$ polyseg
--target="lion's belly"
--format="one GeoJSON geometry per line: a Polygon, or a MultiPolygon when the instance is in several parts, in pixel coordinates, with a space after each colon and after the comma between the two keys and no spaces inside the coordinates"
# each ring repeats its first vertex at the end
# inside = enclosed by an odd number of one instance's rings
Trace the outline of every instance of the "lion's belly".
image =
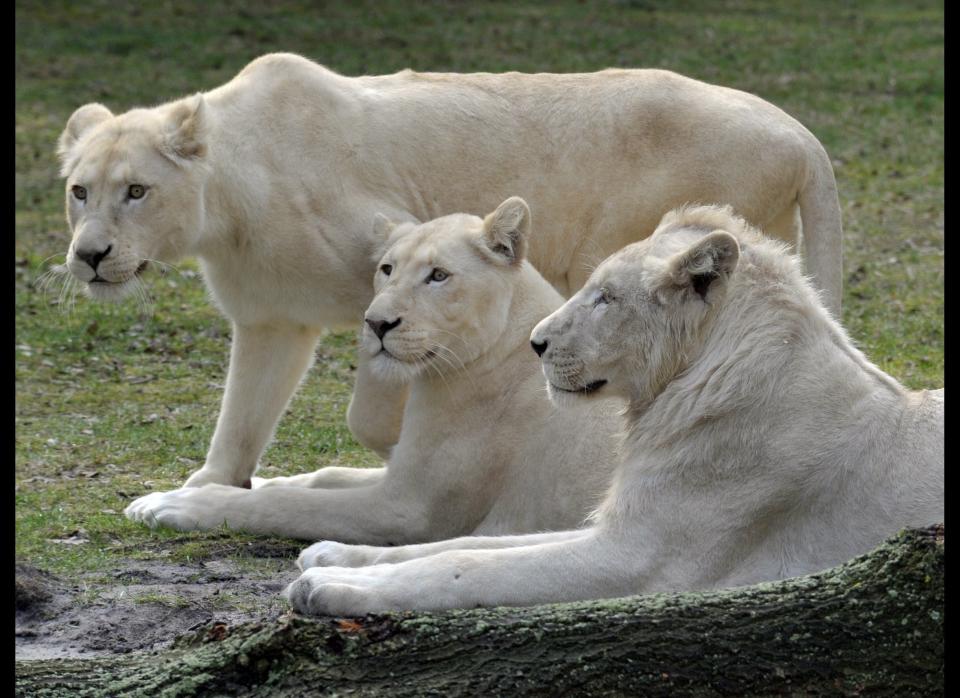
{"type": "Polygon", "coordinates": [[[357,283],[354,288],[346,289],[327,282],[328,277],[321,273],[306,275],[291,272],[271,274],[252,273],[248,270],[224,270],[202,263],[206,283],[216,304],[231,321],[245,325],[284,323],[331,329],[356,326],[362,317],[368,297],[372,295],[372,285],[368,282],[357,283]]]}

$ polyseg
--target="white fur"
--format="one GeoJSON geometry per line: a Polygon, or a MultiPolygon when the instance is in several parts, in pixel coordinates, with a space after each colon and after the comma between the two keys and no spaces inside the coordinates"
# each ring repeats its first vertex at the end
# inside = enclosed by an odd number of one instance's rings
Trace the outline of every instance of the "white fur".
{"type": "MultiPolygon", "coordinates": [[[[523,257],[531,217],[524,201],[512,197],[485,220],[464,214],[453,214],[418,226],[403,225],[381,231],[389,247],[378,264],[374,295],[365,319],[398,324],[381,338],[365,322],[361,350],[372,370],[392,380],[410,385],[401,434],[384,469],[324,468],[312,474],[257,482],[252,490],[213,484],[148,495],[133,502],[126,512],[132,519],[184,529],[210,529],[222,524],[258,533],[372,544],[427,542],[467,534],[529,533],[580,526],[602,497],[615,462],[613,433],[620,427],[621,400],[611,399],[560,411],[551,404],[544,389],[537,359],[529,347],[529,332],[538,321],[562,304],[562,298],[523,257]],[[432,281],[438,268],[448,276],[432,281]]],[[[401,559],[424,550],[366,548],[350,552],[354,563],[401,559]]],[[[310,553],[310,562],[340,560],[329,544],[310,553]]],[[[512,545],[512,538],[499,538],[481,546],[512,545]]],[[[372,423],[384,416],[375,410],[364,418],[372,423]]]]}
{"type": "MultiPolygon", "coordinates": [[[[144,259],[171,262],[183,256],[198,256],[214,299],[233,323],[233,346],[221,413],[204,466],[186,484],[240,484],[250,478],[284,408],[311,360],[313,347],[323,326],[355,325],[372,296],[373,253],[379,243],[371,229],[377,212],[397,222],[430,219],[457,211],[486,212],[512,193],[522,194],[538,217],[537,233],[530,238],[528,258],[563,295],[579,289],[594,264],[626,244],[648,234],[666,210],[691,201],[719,201],[793,245],[800,239],[795,219],[802,218],[803,248],[809,267],[835,313],[840,307],[842,234],[836,189],[830,162],[818,141],[794,119],[758,97],[658,70],[610,70],[588,74],[420,74],[408,71],[386,76],[344,77],[294,54],[271,54],[255,60],[225,86],[178,101],[115,116],[99,104],[79,108],[59,140],[73,237],[66,261],[83,283],[92,279],[92,269],[74,255],[76,248],[113,249],[100,265],[105,282],[90,285],[91,295],[121,297],[144,259]],[[123,194],[131,183],[148,185],[148,196],[132,205],[123,194]],[[72,185],[86,186],[90,194],[84,205],[71,198],[72,185]]],[[[358,440],[385,455],[396,440],[407,389],[379,383],[360,359],[357,391],[347,419],[358,440]],[[353,413],[372,394],[381,404],[380,431],[371,429],[353,413]]]]}
{"type": "Polygon", "coordinates": [[[461,540],[461,547],[398,563],[352,568],[352,546],[311,548],[300,559],[305,572],[286,592],[296,610],[351,615],[390,609],[430,610],[483,605],[520,605],[666,591],[716,589],[801,575],[828,568],[866,551],[902,527],[927,525],[944,519],[943,390],[910,392],[865,359],[823,307],[792,256],[721,207],[698,207],[669,213],[652,237],[619,251],[596,269],[583,289],[533,329],[532,341],[546,346],[542,364],[547,381],[576,406],[611,395],[628,398],[625,458],[590,528],[552,534],[549,539],[516,537],[514,549],[481,550],[483,538],[461,540]],[[587,397],[572,391],[607,380],[587,397]]]}

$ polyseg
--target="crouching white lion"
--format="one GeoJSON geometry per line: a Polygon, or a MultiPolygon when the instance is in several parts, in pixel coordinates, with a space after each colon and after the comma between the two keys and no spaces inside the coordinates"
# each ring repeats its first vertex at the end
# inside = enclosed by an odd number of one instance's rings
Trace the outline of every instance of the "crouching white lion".
{"type": "MultiPolygon", "coordinates": [[[[902,527],[925,525],[943,520],[943,390],[910,392],[865,359],[823,307],[792,256],[722,208],[696,207],[669,213],[651,238],[623,249],[599,266],[581,291],[535,327],[531,340],[542,361],[550,392],[579,408],[593,396],[618,395],[628,399],[626,457],[590,529],[554,534],[552,541],[499,550],[454,550],[390,565],[308,568],[286,593],[300,611],[354,615],[370,611],[529,604],[619,596],[648,592],[715,589],[789,577],[827,568],[862,553],[902,527]]],[[[318,562],[308,554],[300,557],[302,567],[318,562]]]]}
{"type": "MultiPolygon", "coordinates": [[[[483,214],[514,193],[524,196],[538,216],[538,232],[529,240],[529,260],[565,296],[582,286],[591,265],[652,229],[665,211],[691,201],[719,201],[793,245],[801,239],[807,265],[834,311],[840,307],[842,236],[839,204],[830,161],[816,138],[783,111],[754,96],[658,70],[609,70],[591,74],[420,74],[408,71],[386,76],[344,77],[296,55],[272,54],[255,60],[230,82],[214,90],[152,108],[113,115],[104,105],[88,104],[73,113],[59,142],[72,238],[66,265],[96,298],[119,297],[135,288],[148,260],[172,262],[183,256],[198,256],[212,296],[233,324],[233,343],[222,409],[205,463],[186,483],[240,485],[250,478],[284,408],[309,365],[322,327],[356,324],[372,296],[374,214],[381,211],[394,221],[423,221],[459,211],[483,214]]],[[[374,382],[361,358],[355,400],[348,413],[349,426],[360,441],[384,455],[396,440],[406,390],[374,382]]]]}
{"type": "MultiPolygon", "coordinates": [[[[485,219],[458,213],[417,226],[379,221],[380,236],[389,236],[389,248],[380,261],[375,278],[376,295],[366,312],[361,351],[369,357],[371,369],[386,379],[411,383],[401,435],[385,469],[324,468],[312,474],[264,481],[251,490],[215,484],[147,495],[128,506],[127,513],[132,519],[184,529],[210,529],[222,524],[257,533],[378,544],[430,541],[466,534],[528,533],[580,526],[602,497],[615,462],[613,450],[619,400],[592,401],[560,412],[548,400],[537,359],[529,347],[529,333],[537,322],[562,304],[563,299],[524,258],[530,217],[526,203],[512,197],[485,219]]],[[[314,548],[314,559],[342,561],[335,543],[314,548]]],[[[399,553],[384,552],[383,559],[402,559],[412,551],[401,547],[399,553]]],[[[494,545],[509,545],[510,538],[498,538],[494,545]]]]}

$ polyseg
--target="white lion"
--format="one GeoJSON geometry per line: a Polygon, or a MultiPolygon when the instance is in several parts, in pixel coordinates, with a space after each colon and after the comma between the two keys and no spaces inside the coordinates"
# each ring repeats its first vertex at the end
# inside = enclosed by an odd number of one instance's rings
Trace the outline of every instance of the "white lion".
{"type": "MultiPolygon", "coordinates": [[[[795,576],[827,568],[868,550],[901,527],[927,525],[944,519],[943,390],[911,392],[869,362],[851,343],[782,245],[765,239],[724,207],[693,207],[669,213],[650,239],[630,245],[598,266],[583,289],[535,328],[530,339],[541,358],[551,394],[580,407],[594,396],[617,395],[628,399],[625,459],[591,527],[500,550],[449,550],[395,564],[347,567],[376,560],[375,550],[340,546],[333,557],[314,546],[300,556],[304,573],[286,592],[296,610],[351,615],[390,609],[425,610],[577,600],[652,592],[715,589],[795,576]]],[[[477,548],[483,541],[466,538],[464,548],[477,548]]]]}
{"type": "MultiPolygon", "coordinates": [[[[241,485],[250,478],[282,412],[311,361],[317,339],[324,326],[355,325],[372,296],[373,217],[379,211],[398,222],[430,219],[459,211],[485,213],[516,192],[538,213],[538,232],[530,238],[529,260],[564,296],[582,286],[591,265],[651,229],[667,210],[690,201],[720,201],[792,245],[801,240],[808,267],[835,313],[840,308],[842,237],[840,211],[831,163],[817,139],[795,120],[758,97],[658,70],[608,70],[591,74],[420,74],[408,71],[386,76],[344,77],[294,54],[271,54],[255,60],[231,81],[215,90],[151,108],[114,115],[104,106],[90,103],[73,113],[59,141],[72,237],[66,266],[98,298],[120,297],[135,288],[148,260],[172,262],[184,256],[197,256],[214,299],[233,324],[233,343],[222,409],[205,463],[186,483],[241,485]]],[[[362,358],[347,423],[359,441],[385,455],[397,438],[406,390],[373,380],[362,358]]]]}
{"type": "MultiPolygon", "coordinates": [[[[457,213],[417,226],[407,223],[394,227],[384,217],[377,222],[378,238],[389,241],[375,277],[376,294],[365,315],[361,350],[378,376],[412,385],[400,437],[385,469],[326,468],[312,474],[262,481],[253,490],[213,484],[144,496],[127,507],[132,519],[184,529],[211,529],[223,524],[252,532],[376,544],[425,542],[467,534],[528,533],[581,526],[602,497],[614,466],[615,431],[623,401],[612,399],[558,411],[547,398],[538,361],[528,346],[532,326],[563,303],[561,295],[524,259],[530,221],[529,207],[520,198],[510,198],[485,219],[457,213]]],[[[409,548],[394,556],[387,550],[382,559],[403,559],[409,548]]]]}

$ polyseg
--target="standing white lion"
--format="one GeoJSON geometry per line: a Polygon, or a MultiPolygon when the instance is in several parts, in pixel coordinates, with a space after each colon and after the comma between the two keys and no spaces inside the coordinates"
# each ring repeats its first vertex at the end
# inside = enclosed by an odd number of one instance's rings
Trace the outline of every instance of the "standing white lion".
{"type": "MultiPolygon", "coordinates": [[[[184,256],[198,256],[213,298],[233,324],[233,345],[221,412],[205,463],[186,483],[241,485],[250,479],[282,412],[307,369],[322,327],[357,324],[372,296],[373,218],[378,211],[397,222],[427,220],[458,211],[483,213],[514,193],[526,199],[538,216],[538,232],[530,239],[529,260],[565,296],[581,287],[593,264],[652,228],[667,210],[691,201],[719,201],[790,244],[801,242],[808,268],[835,314],[841,305],[842,221],[830,161],[816,138],[787,114],[756,96],[657,70],[610,70],[589,74],[420,74],[408,71],[386,76],[344,77],[295,54],[270,54],[252,62],[230,82],[214,90],[151,108],[114,115],[100,103],[82,106],[70,117],[59,143],[72,239],[66,265],[95,298],[119,298],[132,290],[149,259],[170,263],[184,256]]],[[[385,455],[397,438],[406,391],[372,379],[362,358],[347,423],[359,441],[385,455]]]]}
{"type": "Polygon", "coordinates": [[[375,551],[340,546],[336,568],[322,550],[308,548],[299,559],[306,571],[286,591],[296,610],[351,615],[390,609],[426,610],[590,599],[652,592],[715,589],[791,577],[828,568],[867,551],[900,528],[942,522],[944,511],[944,390],[911,392],[869,362],[851,343],[782,245],[765,239],[724,207],[693,207],[669,213],[652,236],[613,255],[595,270],[584,288],[534,329],[530,341],[541,358],[551,396],[576,405],[607,395],[628,399],[625,459],[591,527],[500,550],[451,550],[394,564],[347,567],[377,560],[375,551]]]}

